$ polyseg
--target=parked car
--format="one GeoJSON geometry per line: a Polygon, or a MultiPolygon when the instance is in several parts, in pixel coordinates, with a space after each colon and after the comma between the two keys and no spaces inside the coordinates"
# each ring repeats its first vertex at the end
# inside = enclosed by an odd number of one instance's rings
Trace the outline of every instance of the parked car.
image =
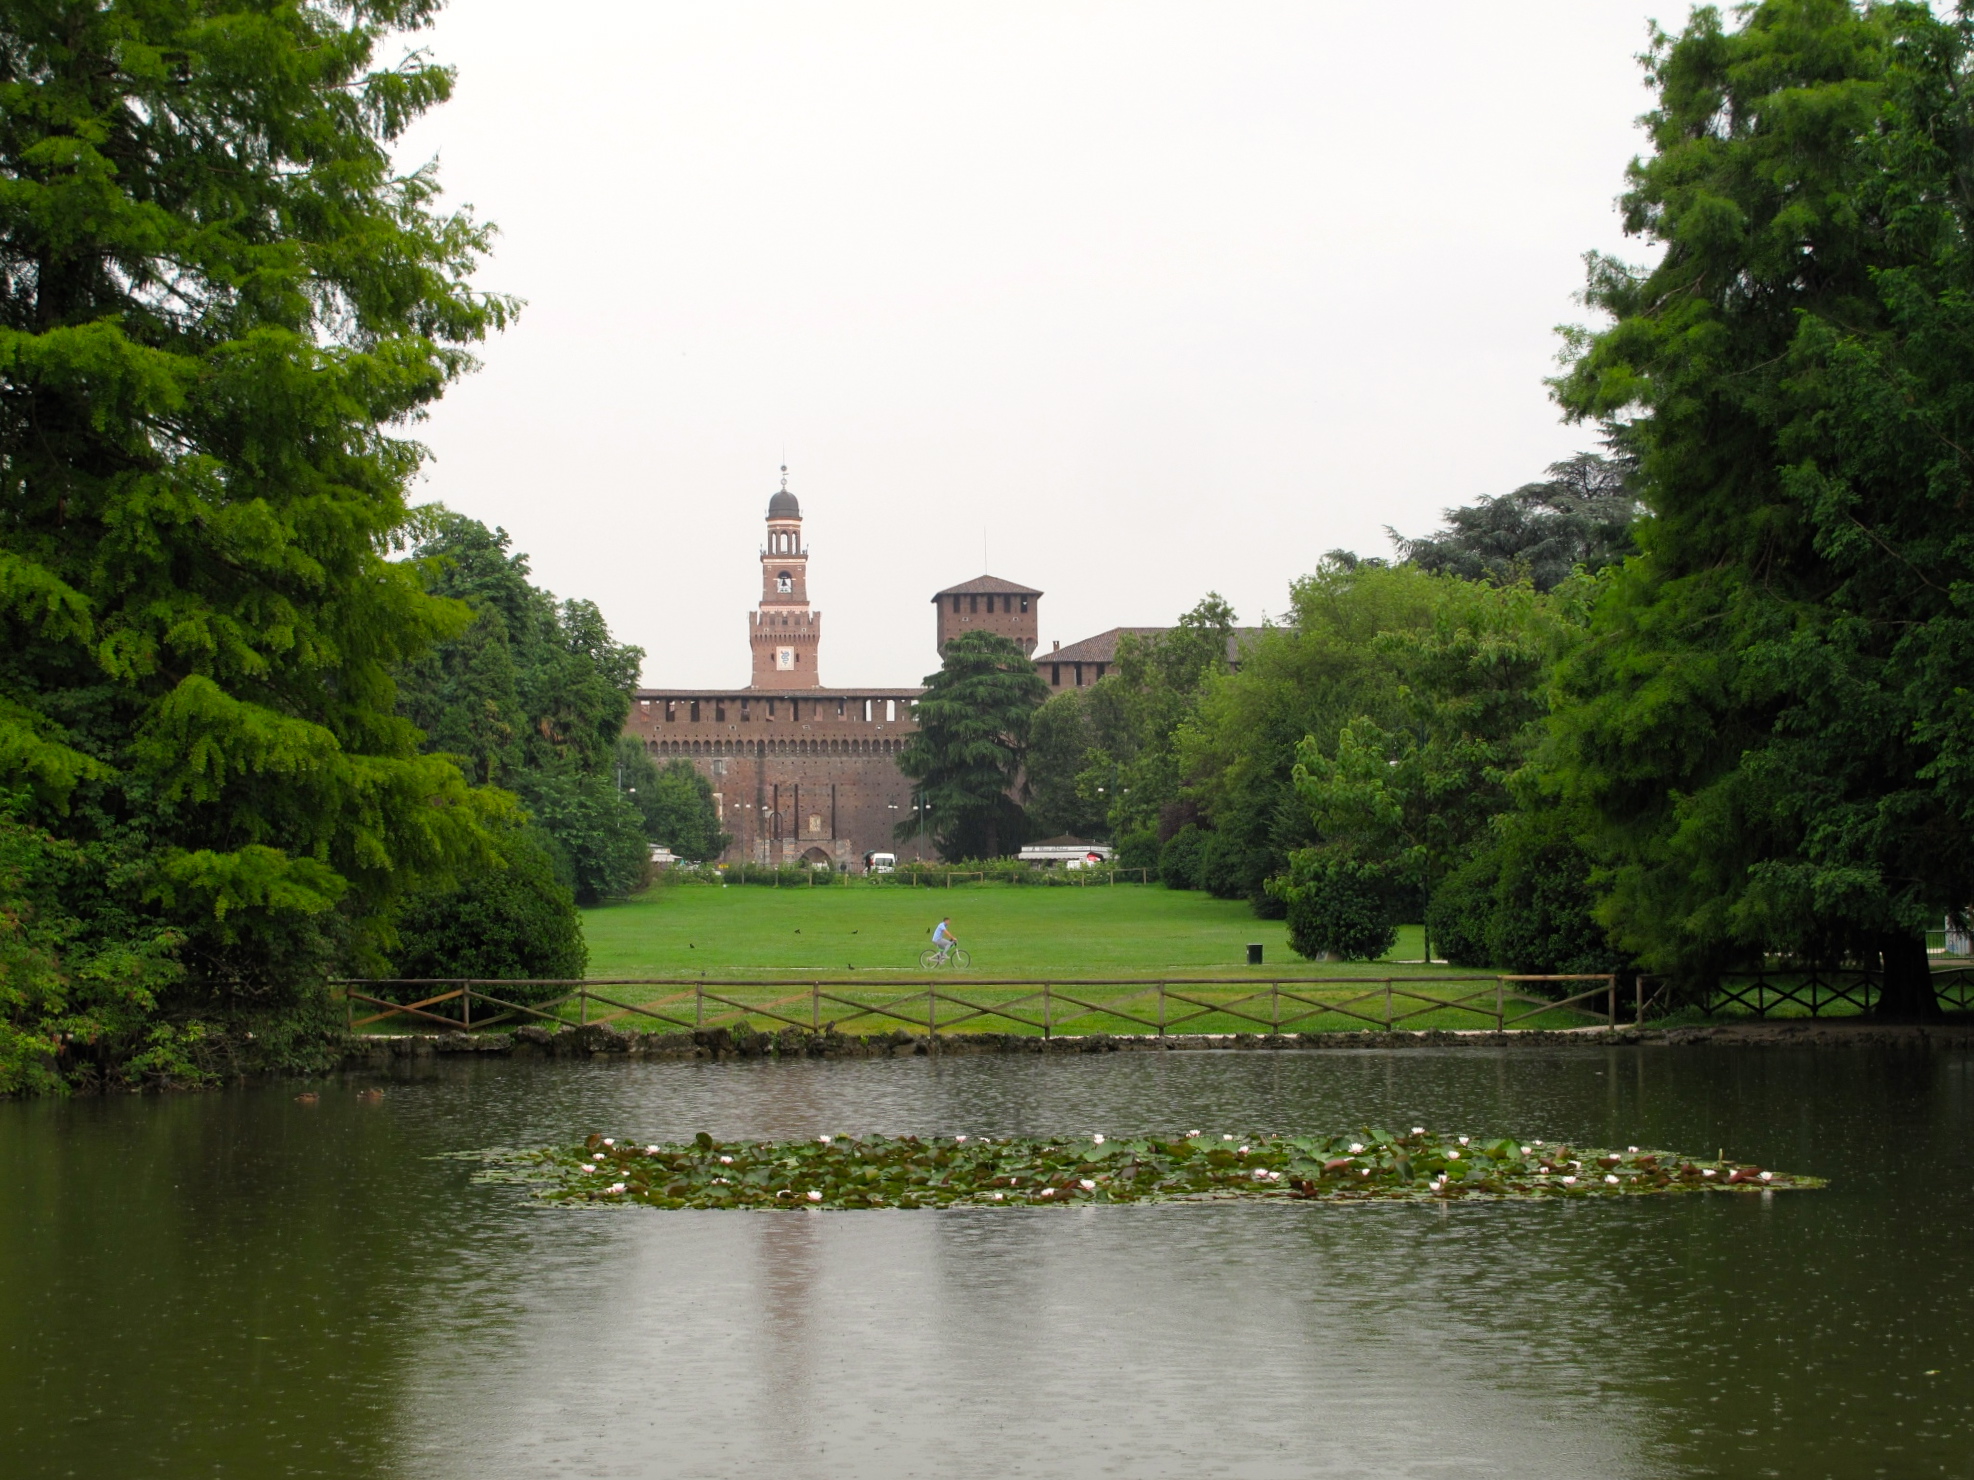
{"type": "Polygon", "coordinates": [[[895,854],[887,852],[871,852],[863,856],[866,873],[887,874],[895,871],[897,861],[895,854]]]}

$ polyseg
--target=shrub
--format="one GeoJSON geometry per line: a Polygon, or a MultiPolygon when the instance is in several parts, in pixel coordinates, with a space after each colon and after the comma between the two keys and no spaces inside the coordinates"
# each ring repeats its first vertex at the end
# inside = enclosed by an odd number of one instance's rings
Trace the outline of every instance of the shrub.
{"type": "Polygon", "coordinates": [[[1159,865],[1160,848],[1156,828],[1150,826],[1119,836],[1114,862],[1120,869],[1149,870],[1155,878],[1159,865]]]}
{"type": "Polygon", "coordinates": [[[1166,842],[1159,852],[1158,866],[1161,877],[1167,886],[1174,889],[1197,889],[1201,887],[1200,874],[1207,834],[1194,823],[1189,822],[1177,830],[1166,842]]]}
{"type": "MultiPolygon", "coordinates": [[[[408,898],[398,917],[400,945],[394,957],[397,975],[412,979],[451,978],[517,979],[581,977],[587,967],[587,952],[572,891],[559,880],[549,851],[531,829],[511,828],[496,834],[502,865],[471,876],[449,891],[423,891],[408,898]]],[[[509,1000],[534,1001],[559,995],[562,989],[547,987],[514,996],[509,1000]]]]}
{"type": "Polygon", "coordinates": [[[1274,871],[1278,860],[1268,847],[1247,842],[1230,832],[1216,830],[1205,834],[1198,872],[1199,886],[1219,899],[1251,899],[1264,893],[1263,887],[1268,876],[1274,871]]]}
{"type": "Polygon", "coordinates": [[[1450,873],[1434,890],[1425,915],[1431,945],[1435,953],[1453,965],[1482,969],[1495,963],[1489,944],[1489,933],[1495,913],[1495,891],[1499,876],[1500,855],[1491,847],[1450,873]]]}
{"type": "Polygon", "coordinates": [[[1370,960],[1386,955],[1395,943],[1398,929],[1391,904],[1392,888],[1385,870],[1376,865],[1320,855],[1306,849],[1292,856],[1290,873],[1269,881],[1269,889],[1285,901],[1290,943],[1300,956],[1311,959],[1370,960]]]}
{"type": "Polygon", "coordinates": [[[1503,834],[1492,916],[1487,931],[1488,954],[1506,971],[1531,973],[1584,974],[1614,972],[1627,964],[1626,958],[1610,946],[1605,929],[1592,917],[1591,862],[1581,848],[1554,821],[1517,814],[1503,834]]]}

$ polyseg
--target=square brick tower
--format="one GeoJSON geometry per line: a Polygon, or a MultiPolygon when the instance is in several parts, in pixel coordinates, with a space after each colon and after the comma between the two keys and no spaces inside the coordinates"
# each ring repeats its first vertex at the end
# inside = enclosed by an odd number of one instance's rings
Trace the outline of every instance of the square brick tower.
{"type": "Polygon", "coordinates": [[[751,688],[776,691],[814,689],[821,686],[818,663],[821,616],[810,608],[806,587],[807,550],[803,547],[799,502],[787,488],[787,468],[782,467],[782,488],[772,496],[768,509],[766,543],[761,553],[763,588],[757,611],[750,615],[751,688]]]}
{"type": "Polygon", "coordinates": [[[946,589],[932,596],[937,615],[937,648],[942,653],[947,642],[962,631],[982,628],[1013,639],[1029,657],[1039,644],[1039,602],[1042,592],[988,574],[946,589]]]}

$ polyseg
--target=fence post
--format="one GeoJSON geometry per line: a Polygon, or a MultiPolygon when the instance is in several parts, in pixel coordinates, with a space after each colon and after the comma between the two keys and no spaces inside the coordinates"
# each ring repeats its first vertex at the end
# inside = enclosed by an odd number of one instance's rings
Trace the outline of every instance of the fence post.
{"type": "Polygon", "coordinates": [[[471,1013],[472,989],[470,984],[463,984],[462,989],[462,1020],[465,1031],[471,1032],[471,1013]]]}
{"type": "Polygon", "coordinates": [[[936,1046],[936,1016],[937,992],[935,987],[928,987],[928,1034],[936,1046]]]}
{"type": "Polygon", "coordinates": [[[695,984],[695,1031],[703,1028],[703,984],[695,984]]]}
{"type": "Polygon", "coordinates": [[[1496,987],[1496,1029],[1498,1033],[1505,1031],[1505,1016],[1504,1009],[1505,985],[1501,979],[1497,976],[1496,987]]]}
{"type": "Polygon", "coordinates": [[[1161,1039],[1166,1033],[1166,984],[1161,981],[1158,985],[1158,1035],[1161,1039]]]}
{"type": "Polygon", "coordinates": [[[812,982],[812,1032],[819,1033],[820,1029],[820,982],[812,982]]]}
{"type": "Polygon", "coordinates": [[[586,986],[579,988],[579,1024],[586,1026],[588,1018],[588,995],[586,986]]]}
{"type": "Polygon", "coordinates": [[[1052,1029],[1052,1007],[1049,984],[1045,982],[1043,986],[1044,1025],[1044,1035],[1045,1041],[1051,1037],[1052,1029]]]}
{"type": "Polygon", "coordinates": [[[347,1028],[349,1032],[354,1033],[354,1007],[349,984],[345,983],[343,987],[343,994],[345,999],[347,1028]]]}
{"type": "Polygon", "coordinates": [[[1279,1009],[1279,982],[1271,982],[1271,1034],[1279,1035],[1280,1030],[1279,1009]]]}
{"type": "Polygon", "coordinates": [[[1642,981],[1642,974],[1635,974],[1634,979],[1635,1001],[1635,1025],[1642,1028],[1644,1019],[1644,995],[1642,981]]]}
{"type": "Polygon", "coordinates": [[[1392,1000],[1393,986],[1392,980],[1388,978],[1384,980],[1384,1007],[1385,1031],[1390,1032],[1392,1028],[1393,1014],[1393,1004],[1392,1000]]]}
{"type": "Polygon", "coordinates": [[[1608,997],[1607,1012],[1609,1027],[1614,1030],[1615,1026],[1615,1011],[1616,993],[1615,974],[1607,977],[1608,997]]]}

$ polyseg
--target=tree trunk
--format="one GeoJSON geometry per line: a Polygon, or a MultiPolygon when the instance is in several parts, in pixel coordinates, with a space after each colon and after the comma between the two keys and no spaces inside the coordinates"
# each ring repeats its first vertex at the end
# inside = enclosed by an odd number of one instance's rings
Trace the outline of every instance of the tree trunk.
{"type": "Polygon", "coordinates": [[[1943,1016],[1935,991],[1923,935],[1886,933],[1877,939],[1883,972],[1875,1016],[1882,1020],[1901,1022],[1939,1021],[1943,1016]]]}

